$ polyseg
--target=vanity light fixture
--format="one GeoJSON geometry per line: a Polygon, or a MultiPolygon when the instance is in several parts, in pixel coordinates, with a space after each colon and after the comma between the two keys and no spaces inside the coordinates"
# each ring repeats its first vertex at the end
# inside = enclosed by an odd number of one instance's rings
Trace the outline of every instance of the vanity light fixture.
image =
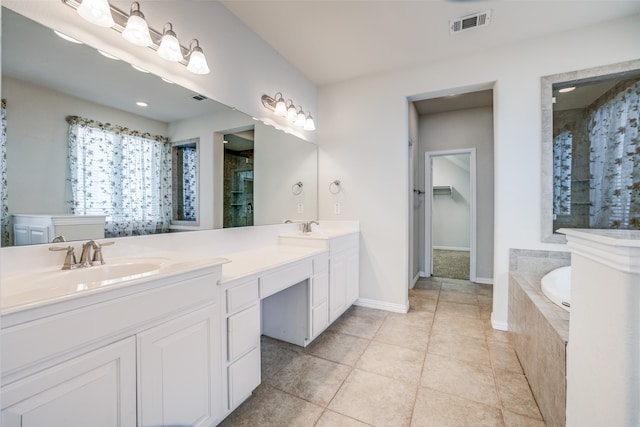
{"type": "Polygon", "coordinates": [[[188,70],[195,74],[206,74],[211,73],[207,63],[206,58],[203,52],[202,48],[200,48],[199,43],[197,39],[193,39],[190,45],[189,60],[187,67],[188,70]]]}
{"type": "MultiPolygon", "coordinates": [[[[272,111],[278,116],[285,117],[291,123],[297,126],[301,126],[304,130],[309,131],[316,130],[315,124],[311,114],[305,115],[305,114],[301,106],[296,107],[291,99],[289,99],[285,102],[284,98],[281,92],[277,92],[274,97],[267,95],[262,95],[261,100],[264,107],[272,111]]],[[[273,125],[277,127],[275,123],[273,125]]]]}
{"type": "Polygon", "coordinates": [[[123,38],[124,38],[131,43],[138,46],[145,47],[151,46],[153,42],[151,38],[148,25],[143,14],[140,10],[140,4],[135,0],[131,5],[130,10],[130,14],[125,28],[122,33],[123,38]]]}
{"type": "Polygon", "coordinates": [[[159,46],[157,51],[158,55],[164,59],[169,61],[176,62],[181,61],[183,58],[180,45],[175,32],[173,31],[171,22],[167,22],[164,27],[161,42],[159,46]]]}
{"type": "Polygon", "coordinates": [[[75,10],[88,21],[105,27],[109,27],[122,34],[123,38],[135,45],[148,47],[157,52],[160,57],[169,61],[178,62],[186,67],[191,72],[195,74],[206,74],[210,73],[204,53],[197,39],[193,40],[189,49],[181,45],[176,36],[171,23],[166,24],[162,33],[149,27],[140,9],[140,4],[137,0],[132,3],[128,14],[110,4],[107,0],[62,0],[63,3],[75,10]]]}
{"type": "Polygon", "coordinates": [[[112,27],[115,23],[111,13],[111,9],[108,0],[82,0],[82,2],[76,10],[78,14],[90,23],[103,27],[112,27]]]}

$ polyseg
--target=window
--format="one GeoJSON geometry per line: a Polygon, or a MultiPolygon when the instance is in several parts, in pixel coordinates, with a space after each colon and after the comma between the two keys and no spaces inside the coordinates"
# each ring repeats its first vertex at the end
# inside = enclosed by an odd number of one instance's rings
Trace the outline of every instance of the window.
{"type": "Polygon", "coordinates": [[[71,190],[72,194],[71,207],[73,213],[79,215],[106,214],[105,236],[109,237],[139,235],[168,232],[171,216],[171,147],[166,138],[144,134],[108,124],[99,123],[73,116],[67,118],[69,125],[69,149],[71,190]]]}
{"type": "Polygon", "coordinates": [[[172,147],[172,176],[173,198],[172,202],[173,210],[172,222],[175,224],[190,225],[198,225],[198,147],[199,139],[194,139],[174,143],[172,147]]]}

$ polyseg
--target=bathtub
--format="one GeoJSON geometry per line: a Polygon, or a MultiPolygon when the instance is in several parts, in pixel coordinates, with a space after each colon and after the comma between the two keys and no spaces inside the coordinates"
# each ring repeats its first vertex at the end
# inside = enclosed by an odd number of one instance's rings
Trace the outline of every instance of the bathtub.
{"type": "Polygon", "coordinates": [[[566,266],[551,271],[544,276],[541,281],[541,288],[544,295],[557,305],[569,312],[570,308],[571,273],[571,266],[566,266]]]}

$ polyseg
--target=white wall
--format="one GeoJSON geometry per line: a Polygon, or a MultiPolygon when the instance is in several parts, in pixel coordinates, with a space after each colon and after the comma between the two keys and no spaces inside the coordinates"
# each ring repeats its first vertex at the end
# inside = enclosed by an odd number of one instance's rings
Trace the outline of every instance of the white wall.
{"type": "MultiPolygon", "coordinates": [[[[477,189],[476,208],[477,224],[476,228],[477,238],[476,276],[484,282],[490,282],[493,277],[494,219],[494,152],[493,107],[481,107],[420,116],[419,124],[420,142],[420,152],[418,156],[418,169],[420,182],[424,182],[425,164],[424,152],[458,149],[476,148],[476,185],[477,189]]],[[[425,254],[424,239],[421,240],[419,249],[424,264],[425,254]]],[[[424,230],[425,211],[421,209],[419,217],[424,230]]]]}
{"type": "Polygon", "coordinates": [[[221,214],[218,223],[216,223],[216,204],[222,204],[222,173],[223,169],[222,162],[222,141],[214,142],[214,133],[246,128],[254,126],[256,122],[249,116],[233,110],[223,110],[215,113],[171,123],[169,127],[169,136],[171,141],[179,141],[200,137],[199,153],[199,226],[189,226],[184,228],[207,230],[215,227],[220,228],[222,223],[221,214]],[[215,194],[219,194],[221,196],[216,199],[215,194]]]}
{"type": "Polygon", "coordinates": [[[407,98],[450,93],[452,88],[463,88],[467,91],[494,88],[495,211],[494,248],[494,289],[493,326],[504,329],[507,325],[508,259],[509,248],[564,250],[565,246],[540,243],[541,149],[540,76],[640,58],[640,15],[608,23],[491,50],[481,50],[476,54],[394,72],[365,77],[322,87],[318,95],[322,124],[319,128],[320,160],[320,189],[325,188],[332,179],[343,180],[342,213],[338,216],[333,213],[334,196],[325,191],[320,191],[320,219],[359,219],[361,227],[360,275],[360,296],[388,307],[406,307],[408,275],[408,192],[407,165],[408,113],[407,98]]]}
{"type": "Polygon", "coordinates": [[[155,135],[168,136],[168,123],[149,119],[66,95],[12,78],[2,78],[2,97],[7,100],[7,169],[8,205],[10,213],[34,213],[46,214],[69,213],[67,202],[71,199],[69,179],[68,150],[68,124],[65,119],[68,115],[75,115],[106,123],[115,124],[155,135]]]}
{"type": "Polygon", "coordinates": [[[305,142],[292,135],[286,134],[270,126],[258,123],[255,129],[254,170],[254,223],[258,225],[280,223],[287,219],[295,221],[307,221],[317,219],[317,174],[318,166],[317,145],[305,142]],[[302,192],[297,195],[293,194],[293,186],[298,182],[302,182],[302,192]],[[302,212],[297,211],[300,203],[302,212]]]}
{"type": "MultiPolygon", "coordinates": [[[[93,25],[80,18],[75,11],[58,0],[2,0],[3,5],[48,27],[57,29],[68,35],[83,41],[90,46],[106,51],[128,62],[133,63],[189,89],[260,119],[265,118],[273,119],[274,115],[261,104],[261,95],[281,92],[313,115],[316,125],[320,125],[320,116],[317,112],[317,88],[304,75],[290,64],[217,1],[147,1],[142,4],[142,10],[150,27],[160,31],[166,22],[170,21],[182,44],[187,45],[190,40],[197,38],[207,58],[211,73],[203,76],[192,74],[183,65],[166,62],[150,49],[134,46],[124,40],[118,32],[93,25]]],[[[131,2],[127,0],[110,0],[110,4],[128,12],[131,2]]],[[[298,136],[313,141],[318,137],[316,132],[297,131],[298,136]]]]}
{"type": "Polygon", "coordinates": [[[470,158],[469,154],[455,154],[457,155],[438,156],[434,157],[432,165],[433,171],[433,186],[452,186],[451,194],[445,194],[434,193],[432,211],[433,234],[432,239],[434,248],[457,250],[470,250],[470,158]],[[452,157],[456,157],[458,161],[453,161],[452,157]]]}

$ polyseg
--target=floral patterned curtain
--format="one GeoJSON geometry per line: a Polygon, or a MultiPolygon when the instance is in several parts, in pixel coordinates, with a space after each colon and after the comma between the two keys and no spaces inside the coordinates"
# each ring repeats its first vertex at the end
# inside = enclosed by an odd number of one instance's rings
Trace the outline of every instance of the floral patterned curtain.
{"type": "Polygon", "coordinates": [[[197,157],[197,149],[194,147],[183,147],[183,200],[184,220],[195,221],[197,213],[196,209],[197,173],[196,175],[198,158],[197,157]]]}
{"type": "Polygon", "coordinates": [[[165,137],[154,136],[107,124],[71,116],[66,118],[69,124],[69,148],[71,187],[72,192],[71,211],[77,215],[106,214],[105,237],[140,235],[167,232],[171,218],[171,145],[165,137]]]}
{"type": "Polygon", "coordinates": [[[640,118],[640,80],[631,84],[627,83],[622,90],[618,91],[609,99],[595,107],[590,116],[588,128],[591,146],[590,167],[591,180],[590,185],[590,228],[640,229],[640,138],[638,129],[640,118]]]}
{"type": "Polygon", "coordinates": [[[556,136],[553,141],[553,215],[571,215],[571,188],[572,166],[572,151],[573,139],[571,130],[565,130],[556,136]]]}
{"type": "Polygon", "coordinates": [[[7,127],[6,118],[6,100],[2,98],[0,108],[0,185],[1,183],[0,192],[0,246],[8,246],[11,244],[10,219],[8,208],[7,179],[7,170],[6,147],[7,140],[6,135],[7,127]]]}

